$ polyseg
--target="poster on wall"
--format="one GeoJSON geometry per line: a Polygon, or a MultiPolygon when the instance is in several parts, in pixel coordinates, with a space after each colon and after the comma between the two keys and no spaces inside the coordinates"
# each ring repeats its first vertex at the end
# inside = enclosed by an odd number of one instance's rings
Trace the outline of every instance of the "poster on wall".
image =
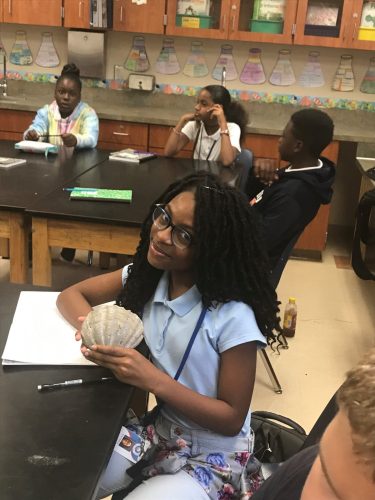
{"type": "Polygon", "coordinates": [[[293,85],[296,81],[296,80],[291,60],[291,51],[287,49],[283,49],[279,51],[278,58],[275,65],[273,69],[269,80],[271,84],[278,86],[286,86],[293,85]]]}
{"type": "Polygon", "coordinates": [[[180,66],[177,57],[174,45],[174,40],[170,38],[165,38],[163,41],[163,45],[160,53],[157,59],[156,64],[156,71],[159,73],[168,75],[171,74],[177,74],[180,70],[180,66]]]}
{"type": "Polygon", "coordinates": [[[55,67],[59,65],[59,57],[55,48],[53,41],[53,36],[51,32],[42,33],[42,41],[35,61],[38,66],[45,67],[55,67]]]}
{"type": "Polygon", "coordinates": [[[184,74],[190,77],[196,78],[197,77],[203,77],[208,75],[209,71],[203,51],[202,46],[202,42],[196,41],[191,42],[191,51],[185,64],[183,71],[184,74]]]}
{"type": "Polygon", "coordinates": [[[125,62],[124,67],[128,70],[134,72],[144,72],[148,70],[150,66],[146,51],[145,44],[145,38],[142,36],[134,36],[132,46],[125,62]]]}
{"type": "Polygon", "coordinates": [[[340,58],[340,62],[335,74],[332,84],[332,90],[343,92],[348,92],[354,90],[354,75],[352,65],[352,56],[348,54],[343,54],[340,58]]]}
{"type": "Polygon", "coordinates": [[[213,70],[212,75],[213,79],[221,81],[225,83],[226,80],[235,80],[238,76],[238,74],[233,56],[233,46],[229,44],[223,44],[221,47],[221,51],[213,70]]]}
{"type": "Polygon", "coordinates": [[[27,41],[26,36],[26,31],[16,31],[16,37],[15,41],[11,50],[10,56],[9,58],[11,63],[17,65],[31,65],[33,61],[32,54],[27,41]]]}
{"type": "Polygon", "coordinates": [[[325,82],[321,66],[319,60],[320,55],[318,51],[310,51],[308,55],[308,59],[298,80],[298,84],[303,87],[308,87],[310,88],[323,86],[325,82]]]}
{"type": "Polygon", "coordinates": [[[360,86],[360,91],[364,93],[373,94],[375,94],[375,57],[371,57],[370,60],[369,66],[360,86]]]}
{"type": "Polygon", "coordinates": [[[261,59],[261,49],[257,48],[249,48],[249,55],[240,76],[240,81],[247,84],[261,84],[266,81],[266,77],[264,71],[263,65],[261,59]]]}

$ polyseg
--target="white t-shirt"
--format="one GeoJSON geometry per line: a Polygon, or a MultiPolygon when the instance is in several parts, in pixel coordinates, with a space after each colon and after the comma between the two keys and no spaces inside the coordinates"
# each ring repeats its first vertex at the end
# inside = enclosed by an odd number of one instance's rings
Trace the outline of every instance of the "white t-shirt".
{"type": "MultiPolygon", "coordinates": [[[[185,134],[191,141],[194,141],[199,133],[193,156],[194,159],[199,159],[215,161],[219,160],[221,148],[221,140],[220,127],[213,135],[208,135],[202,122],[190,121],[182,128],[181,133],[185,134]]],[[[241,128],[235,123],[230,122],[227,123],[231,145],[239,151],[241,151],[240,142],[241,128]]]]}

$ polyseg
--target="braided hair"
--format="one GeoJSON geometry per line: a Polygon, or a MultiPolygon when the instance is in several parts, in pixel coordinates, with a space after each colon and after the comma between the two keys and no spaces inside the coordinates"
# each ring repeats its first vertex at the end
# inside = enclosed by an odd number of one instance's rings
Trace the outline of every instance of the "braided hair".
{"type": "MultiPolygon", "coordinates": [[[[202,304],[209,309],[220,303],[239,301],[246,303],[252,308],[259,328],[271,345],[275,340],[274,330],[280,331],[278,314],[279,310],[276,293],[269,280],[269,268],[267,254],[263,242],[256,212],[249,209],[247,198],[242,192],[221,182],[217,176],[207,172],[200,171],[189,175],[171,184],[155,203],[167,204],[181,192],[190,191],[195,193],[193,264],[194,281],[202,297],[202,304]]],[[[163,272],[151,266],[147,259],[154,206],[153,204],[141,228],[140,240],[125,286],[117,300],[118,304],[140,315],[145,305],[154,293],[163,272]]]]}

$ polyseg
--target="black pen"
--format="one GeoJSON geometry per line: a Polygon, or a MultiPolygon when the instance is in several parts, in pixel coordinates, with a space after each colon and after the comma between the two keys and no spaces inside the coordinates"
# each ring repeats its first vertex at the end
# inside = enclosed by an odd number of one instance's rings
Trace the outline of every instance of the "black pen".
{"type": "Polygon", "coordinates": [[[73,380],[69,380],[59,383],[38,385],[37,387],[38,391],[43,392],[43,391],[52,390],[69,387],[73,386],[84,385],[99,383],[116,380],[112,377],[103,377],[99,379],[89,380],[77,379],[73,380]]]}

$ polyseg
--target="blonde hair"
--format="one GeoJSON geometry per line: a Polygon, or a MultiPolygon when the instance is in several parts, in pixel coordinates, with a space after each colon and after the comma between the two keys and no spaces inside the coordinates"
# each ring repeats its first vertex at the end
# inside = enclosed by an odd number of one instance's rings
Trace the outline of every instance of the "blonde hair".
{"type": "Polygon", "coordinates": [[[369,467],[372,473],[372,478],[375,483],[375,348],[372,348],[360,361],[358,365],[348,372],[346,380],[339,390],[337,395],[337,399],[340,409],[344,410],[348,418],[352,431],[353,451],[358,458],[359,462],[369,467]]]}

